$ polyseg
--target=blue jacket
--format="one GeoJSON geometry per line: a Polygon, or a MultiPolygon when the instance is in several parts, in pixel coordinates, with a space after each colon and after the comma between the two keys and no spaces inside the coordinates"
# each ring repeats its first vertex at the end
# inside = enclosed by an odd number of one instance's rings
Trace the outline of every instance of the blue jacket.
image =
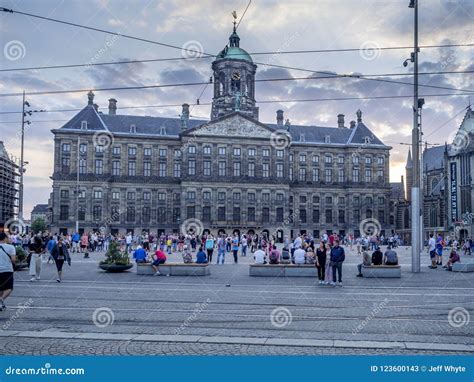
{"type": "Polygon", "coordinates": [[[141,248],[134,251],[133,258],[137,261],[141,261],[146,260],[147,253],[146,252],[143,248],[141,248]]]}
{"type": "Polygon", "coordinates": [[[47,244],[47,249],[51,254],[51,252],[56,244],[57,244],[55,240],[54,239],[50,239],[47,244]]]}
{"type": "Polygon", "coordinates": [[[196,256],[196,263],[202,263],[200,264],[208,263],[207,257],[205,253],[203,251],[199,251],[196,256]]]}
{"type": "Polygon", "coordinates": [[[343,262],[345,259],[345,253],[343,248],[339,246],[337,247],[333,247],[331,250],[330,256],[330,260],[333,262],[343,262]]]}

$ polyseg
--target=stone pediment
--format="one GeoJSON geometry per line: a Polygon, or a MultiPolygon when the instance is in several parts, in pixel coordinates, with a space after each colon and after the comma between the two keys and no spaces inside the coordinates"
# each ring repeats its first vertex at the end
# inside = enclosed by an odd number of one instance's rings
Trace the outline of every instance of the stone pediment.
{"type": "Polygon", "coordinates": [[[185,135],[206,136],[224,136],[262,138],[271,138],[272,130],[257,121],[239,114],[234,114],[217,120],[209,122],[196,128],[187,131],[185,135]]]}

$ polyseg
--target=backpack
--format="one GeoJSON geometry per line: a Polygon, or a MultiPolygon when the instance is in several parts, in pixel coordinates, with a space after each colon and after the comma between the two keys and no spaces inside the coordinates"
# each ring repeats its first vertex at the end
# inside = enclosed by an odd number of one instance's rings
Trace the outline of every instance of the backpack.
{"type": "Polygon", "coordinates": [[[281,264],[290,264],[291,262],[290,254],[287,248],[282,250],[281,260],[281,264]]]}

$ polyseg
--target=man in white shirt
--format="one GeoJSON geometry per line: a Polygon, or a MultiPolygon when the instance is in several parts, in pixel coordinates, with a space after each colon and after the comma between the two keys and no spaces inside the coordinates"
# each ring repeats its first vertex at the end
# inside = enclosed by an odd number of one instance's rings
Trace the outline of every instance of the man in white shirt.
{"type": "Polygon", "coordinates": [[[294,253],[294,263],[297,264],[305,264],[305,254],[306,254],[305,250],[301,248],[297,248],[294,253]]]}
{"type": "Polygon", "coordinates": [[[16,251],[13,245],[8,244],[8,237],[4,232],[0,232],[0,311],[6,310],[5,301],[11,293],[13,289],[14,277],[13,268],[13,264],[16,260],[16,251]]]}
{"type": "Polygon", "coordinates": [[[261,245],[259,245],[257,251],[254,252],[255,265],[256,264],[266,264],[266,255],[264,251],[262,249],[261,245]]]}
{"type": "Polygon", "coordinates": [[[437,268],[436,261],[436,241],[433,234],[430,234],[430,238],[428,242],[428,248],[430,256],[431,262],[432,263],[430,267],[428,268],[435,269],[437,268]]]}

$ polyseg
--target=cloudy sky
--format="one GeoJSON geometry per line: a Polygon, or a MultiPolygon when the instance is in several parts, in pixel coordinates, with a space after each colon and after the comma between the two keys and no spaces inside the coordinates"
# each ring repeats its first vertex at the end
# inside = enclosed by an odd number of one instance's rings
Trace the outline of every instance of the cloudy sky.
{"type": "MultiPolygon", "coordinates": [[[[413,10],[408,8],[409,0],[332,0],[284,1],[253,0],[238,30],[242,47],[250,53],[357,48],[354,52],[252,55],[258,66],[258,79],[318,76],[317,71],[328,71],[341,74],[358,73],[366,74],[409,73],[412,66],[403,67],[402,63],[410,54],[410,49],[364,51],[363,47],[376,48],[412,45],[413,38],[413,10]],[[265,64],[306,69],[302,71],[273,67],[265,64]]],[[[242,14],[249,0],[154,1],[142,0],[1,0],[0,5],[7,8],[131,35],[180,47],[201,50],[205,53],[216,54],[226,45],[232,26],[232,11],[242,14]]],[[[182,57],[188,54],[179,50],[91,31],[16,14],[1,12],[0,17],[1,69],[182,57]]],[[[83,89],[181,83],[205,81],[211,76],[210,58],[200,59],[42,70],[0,72],[0,94],[54,90],[83,89]]],[[[274,123],[276,109],[282,108],[292,123],[336,126],[338,113],[346,114],[346,123],[353,119],[358,108],[362,109],[364,121],[386,144],[392,146],[390,180],[399,182],[409,146],[402,144],[411,142],[412,98],[392,99],[279,103],[260,103],[260,121],[274,123]]],[[[256,83],[256,101],[411,95],[413,86],[364,80],[335,78],[256,83]]],[[[50,112],[33,115],[26,133],[26,159],[29,163],[25,180],[25,213],[27,218],[34,204],[47,202],[51,187],[53,136],[50,130],[64,124],[75,112],[50,112]]],[[[420,0],[420,45],[474,44],[474,2],[469,0],[420,0]]],[[[212,97],[212,87],[192,86],[136,90],[96,92],[95,100],[102,110],[106,110],[109,98],[116,97],[120,114],[178,116],[180,107],[140,108],[120,111],[120,107],[195,103],[202,90],[201,103],[209,103],[212,97]]],[[[463,109],[469,104],[469,92],[420,87],[420,94],[425,96],[423,119],[424,138],[431,144],[442,144],[452,138],[464,115],[463,109]],[[437,97],[427,95],[452,93],[461,95],[437,97]]],[[[420,54],[420,72],[474,71],[474,47],[450,48],[422,48],[420,54]]],[[[11,154],[19,155],[19,123],[22,114],[4,113],[21,110],[21,98],[1,96],[0,108],[0,137],[11,154]]],[[[79,109],[87,103],[86,92],[55,95],[32,95],[27,97],[33,109],[79,109]]],[[[474,75],[464,74],[420,75],[420,84],[460,89],[474,90],[474,75]]],[[[191,112],[194,117],[209,118],[210,106],[194,106],[191,112]]],[[[382,78],[403,82],[412,82],[412,76],[394,76],[382,78]]]]}

